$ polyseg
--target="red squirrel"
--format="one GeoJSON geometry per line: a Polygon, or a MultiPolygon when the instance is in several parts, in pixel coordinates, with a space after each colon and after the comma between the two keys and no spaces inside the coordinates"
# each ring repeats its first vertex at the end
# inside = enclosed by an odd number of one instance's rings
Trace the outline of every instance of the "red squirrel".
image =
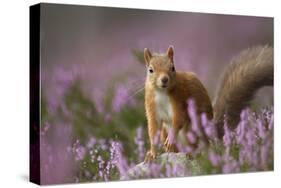
{"type": "Polygon", "coordinates": [[[190,72],[184,72],[176,71],[174,61],[174,50],[172,46],[170,46],[165,54],[153,54],[146,48],[144,51],[144,56],[147,68],[147,76],[145,84],[145,103],[146,115],[148,122],[148,127],[150,142],[150,149],[146,155],[147,161],[156,158],[156,150],[154,141],[158,128],[161,128],[161,141],[162,141],[166,152],[177,152],[178,150],[175,144],[176,138],[180,130],[186,130],[190,123],[190,120],[187,111],[187,101],[192,98],[195,100],[198,114],[205,112],[210,120],[213,118],[212,104],[207,92],[203,85],[194,73],[190,72]]]}
{"type": "Polygon", "coordinates": [[[228,66],[216,96],[213,110],[211,100],[206,89],[197,77],[195,73],[177,71],[175,67],[174,56],[174,50],[173,46],[169,46],[168,50],[164,53],[151,53],[149,49],[144,48],[144,60],[146,65],[147,71],[145,86],[145,107],[148,126],[148,131],[150,143],[150,148],[146,155],[145,161],[149,161],[155,159],[156,155],[156,143],[154,141],[158,130],[161,130],[161,141],[166,152],[178,152],[176,145],[177,139],[179,132],[186,133],[190,126],[190,119],[187,110],[187,100],[193,99],[197,108],[197,115],[201,115],[202,113],[206,113],[208,119],[213,120],[218,128],[219,136],[222,137],[223,133],[223,118],[225,114],[229,116],[229,121],[236,123],[239,119],[241,110],[248,105],[254,94],[260,87],[267,85],[273,85],[273,49],[267,46],[254,48],[243,51],[239,56],[233,59],[233,63],[228,66]]]}

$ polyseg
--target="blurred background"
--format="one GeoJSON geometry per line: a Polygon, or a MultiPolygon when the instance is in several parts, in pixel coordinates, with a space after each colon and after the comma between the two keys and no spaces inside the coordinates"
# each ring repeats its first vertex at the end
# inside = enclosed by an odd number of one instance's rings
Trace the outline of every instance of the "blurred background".
{"type": "MultiPolygon", "coordinates": [[[[98,142],[101,151],[109,150],[111,140],[117,140],[123,143],[125,154],[129,160],[137,163],[143,161],[143,155],[136,148],[136,142],[140,142],[139,137],[143,138],[143,148],[147,147],[147,139],[146,120],[144,112],[143,88],[146,74],[145,66],[138,61],[133,52],[147,47],[154,52],[165,52],[169,45],[173,45],[175,49],[175,64],[177,70],[191,71],[196,73],[207,89],[212,99],[219,84],[220,77],[224,69],[234,56],[244,49],[258,45],[273,45],[273,18],[192,13],[97,7],[43,4],[41,11],[41,96],[42,103],[41,108],[42,125],[41,130],[41,178],[44,184],[80,181],[100,180],[94,175],[98,172],[97,163],[91,162],[90,151],[99,152],[91,149],[98,142]]],[[[253,106],[256,110],[261,106],[273,105],[273,88],[265,88],[259,92],[253,106]]],[[[106,160],[110,156],[105,152],[99,153],[106,160]]]]}

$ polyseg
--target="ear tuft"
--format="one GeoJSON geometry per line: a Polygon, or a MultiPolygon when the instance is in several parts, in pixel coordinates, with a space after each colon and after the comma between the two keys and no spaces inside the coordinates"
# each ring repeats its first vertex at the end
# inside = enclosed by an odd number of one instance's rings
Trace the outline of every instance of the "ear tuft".
{"type": "Polygon", "coordinates": [[[172,62],[173,62],[174,54],[174,47],[171,45],[170,45],[167,51],[167,55],[172,62]]]}
{"type": "Polygon", "coordinates": [[[152,55],[148,48],[145,48],[144,51],[144,58],[147,66],[148,64],[149,66],[150,61],[152,57],[152,55]]]}

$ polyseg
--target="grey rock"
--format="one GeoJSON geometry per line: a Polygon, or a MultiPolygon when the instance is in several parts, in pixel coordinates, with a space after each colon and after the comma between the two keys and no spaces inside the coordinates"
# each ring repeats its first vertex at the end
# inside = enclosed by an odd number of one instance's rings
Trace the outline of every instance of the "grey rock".
{"type": "Polygon", "coordinates": [[[200,165],[197,160],[192,159],[189,157],[184,153],[164,153],[157,157],[155,161],[149,163],[147,162],[142,162],[138,164],[132,168],[128,170],[127,174],[121,177],[121,180],[135,179],[148,178],[152,178],[175,177],[180,177],[196,175],[202,175],[203,173],[202,167],[200,165]]]}

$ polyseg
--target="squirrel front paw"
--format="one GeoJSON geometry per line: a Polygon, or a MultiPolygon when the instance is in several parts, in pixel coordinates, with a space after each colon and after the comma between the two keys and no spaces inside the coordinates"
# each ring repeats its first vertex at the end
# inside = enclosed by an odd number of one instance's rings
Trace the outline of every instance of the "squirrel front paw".
{"type": "Polygon", "coordinates": [[[164,147],[166,152],[178,152],[178,150],[174,142],[172,142],[174,141],[168,138],[170,137],[167,137],[164,143],[164,147]]]}
{"type": "Polygon", "coordinates": [[[155,160],[156,158],[156,152],[151,150],[150,150],[146,153],[145,162],[149,162],[155,160]]]}

